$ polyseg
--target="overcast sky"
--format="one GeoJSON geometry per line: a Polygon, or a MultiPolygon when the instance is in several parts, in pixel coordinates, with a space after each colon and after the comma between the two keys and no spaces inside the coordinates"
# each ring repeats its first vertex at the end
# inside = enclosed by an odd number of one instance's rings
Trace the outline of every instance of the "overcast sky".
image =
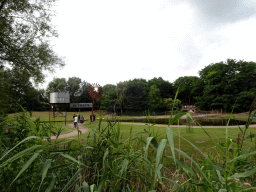
{"type": "Polygon", "coordinates": [[[59,31],[59,38],[51,41],[56,53],[65,58],[66,66],[52,75],[49,74],[43,85],[44,89],[54,77],[61,78],[78,77],[90,83],[98,83],[103,86],[107,84],[115,84],[119,82],[137,78],[151,79],[155,77],[160,77],[171,82],[182,76],[198,76],[198,71],[202,69],[209,64],[227,60],[228,58],[233,59],[256,62],[256,53],[255,49],[256,41],[256,0],[137,0],[59,0],[56,5],[57,15],[53,21],[59,31]]]}

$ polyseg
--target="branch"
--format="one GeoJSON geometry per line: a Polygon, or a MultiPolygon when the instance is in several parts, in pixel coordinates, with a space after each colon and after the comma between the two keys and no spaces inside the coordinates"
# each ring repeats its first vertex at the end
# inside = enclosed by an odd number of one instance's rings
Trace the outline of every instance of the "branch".
{"type": "Polygon", "coordinates": [[[3,0],[2,4],[0,6],[0,12],[2,10],[4,6],[7,2],[7,0],[3,0]]]}

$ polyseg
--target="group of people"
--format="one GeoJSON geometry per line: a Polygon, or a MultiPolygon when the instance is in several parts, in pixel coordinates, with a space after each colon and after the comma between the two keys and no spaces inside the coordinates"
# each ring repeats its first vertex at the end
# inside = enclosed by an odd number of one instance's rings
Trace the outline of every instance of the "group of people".
{"type": "Polygon", "coordinates": [[[83,124],[84,122],[84,118],[82,115],[81,117],[79,113],[78,117],[75,113],[73,116],[74,128],[77,128],[77,123],[81,122],[79,123],[83,124]]]}

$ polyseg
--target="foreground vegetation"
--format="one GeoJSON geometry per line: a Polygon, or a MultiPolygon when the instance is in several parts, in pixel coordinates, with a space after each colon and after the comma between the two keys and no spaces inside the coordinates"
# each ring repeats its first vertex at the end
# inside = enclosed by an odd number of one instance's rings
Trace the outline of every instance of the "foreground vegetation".
{"type": "Polygon", "coordinates": [[[220,142],[214,140],[205,128],[200,130],[209,135],[206,143],[213,145],[214,152],[204,153],[198,145],[190,141],[191,137],[184,138],[184,129],[179,132],[178,128],[171,128],[173,123],[187,113],[176,114],[174,118],[170,119],[169,126],[163,127],[154,127],[147,125],[141,128],[134,125],[122,125],[117,122],[103,122],[100,118],[96,127],[95,123],[87,126],[92,130],[86,135],[78,135],[76,140],[51,140],[50,136],[54,134],[58,137],[60,131],[53,130],[53,126],[45,123],[41,124],[37,120],[33,121],[24,113],[12,118],[16,123],[11,129],[12,133],[5,133],[6,123],[10,123],[10,118],[1,122],[0,184],[0,191],[47,191],[244,191],[256,190],[255,165],[255,141],[254,134],[249,134],[249,125],[255,117],[256,111],[253,112],[248,119],[247,124],[242,128],[242,132],[237,128],[240,135],[238,140],[230,139],[234,132],[229,128],[225,129],[225,138],[220,142]],[[187,149],[179,146],[178,137],[188,145],[181,142],[181,146],[192,146],[193,150],[201,156],[200,160],[190,153],[187,149]],[[140,133],[136,133],[140,129],[140,133]]]}

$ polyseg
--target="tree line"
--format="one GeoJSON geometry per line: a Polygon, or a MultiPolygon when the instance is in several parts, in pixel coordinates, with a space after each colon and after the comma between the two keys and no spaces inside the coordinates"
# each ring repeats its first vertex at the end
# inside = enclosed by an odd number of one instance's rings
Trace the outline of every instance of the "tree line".
{"type": "MultiPolygon", "coordinates": [[[[164,80],[160,77],[148,80],[140,78],[117,83],[116,85],[108,84],[103,86],[103,96],[96,102],[100,105],[101,109],[122,113],[126,111],[143,111],[147,110],[159,112],[171,110],[177,89],[179,88],[178,95],[178,99],[174,109],[180,109],[182,104],[185,105],[195,105],[201,110],[207,111],[210,110],[225,110],[229,112],[234,108],[234,112],[240,112],[249,111],[252,102],[256,94],[256,63],[232,59],[228,59],[224,62],[212,63],[199,71],[199,77],[195,76],[188,76],[180,77],[172,83],[168,81],[164,80]]],[[[50,92],[62,90],[70,91],[72,102],[92,102],[88,92],[89,83],[84,81],[77,77],[72,77],[67,80],[64,78],[56,78],[51,82],[49,84],[46,91],[48,96],[50,92]],[[78,91],[83,93],[79,96],[75,96],[78,91]]]]}

